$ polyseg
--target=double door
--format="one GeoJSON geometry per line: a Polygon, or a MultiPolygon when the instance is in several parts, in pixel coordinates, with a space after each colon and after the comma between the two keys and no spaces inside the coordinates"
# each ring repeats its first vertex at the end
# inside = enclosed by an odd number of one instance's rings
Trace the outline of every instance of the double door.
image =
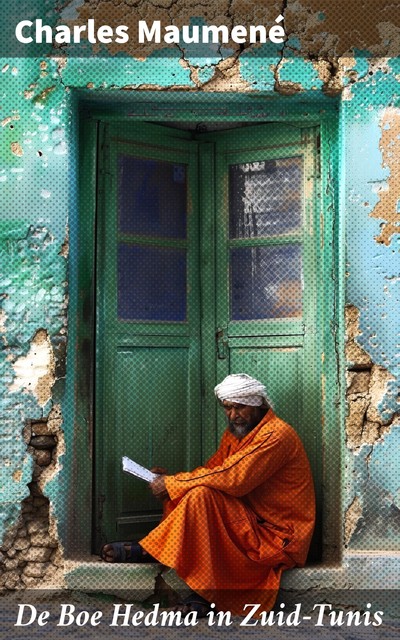
{"type": "Polygon", "coordinates": [[[104,124],[99,149],[98,228],[97,237],[96,420],[95,513],[96,548],[102,541],[141,535],[158,522],[160,507],[144,483],[122,473],[121,458],[126,455],[148,467],[163,465],[170,473],[193,468],[212,454],[225,427],[224,417],[215,400],[213,386],[230,373],[245,372],[264,381],[277,413],[295,427],[304,442],[319,486],[318,452],[321,428],[321,394],[318,370],[321,327],[316,315],[318,194],[317,129],[292,126],[260,125],[208,134],[198,134],[157,124],[104,124]]]}

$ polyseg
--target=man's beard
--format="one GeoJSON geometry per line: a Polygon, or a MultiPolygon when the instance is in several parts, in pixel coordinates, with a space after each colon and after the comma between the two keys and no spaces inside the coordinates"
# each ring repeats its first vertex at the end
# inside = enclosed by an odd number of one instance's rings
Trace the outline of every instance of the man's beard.
{"type": "Polygon", "coordinates": [[[233,422],[229,421],[228,426],[229,431],[233,434],[236,438],[241,439],[247,435],[254,427],[256,425],[254,425],[247,423],[240,424],[236,424],[233,422]]]}

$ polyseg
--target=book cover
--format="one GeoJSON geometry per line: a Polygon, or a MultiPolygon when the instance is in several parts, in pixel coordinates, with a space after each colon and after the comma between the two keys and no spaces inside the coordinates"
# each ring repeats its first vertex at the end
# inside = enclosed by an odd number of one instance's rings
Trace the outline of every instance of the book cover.
{"type": "MultiPolygon", "coordinates": [[[[83,629],[108,631],[113,617],[81,600],[49,617],[46,606],[37,606],[37,594],[72,594],[94,594],[143,602],[160,589],[157,568],[138,568],[132,587],[131,566],[106,566],[97,555],[105,541],[140,539],[159,524],[162,508],[147,486],[122,473],[120,458],[125,455],[148,469],[161,464],[171,474],[199,467],[216,451],[227,422],[213,389],[229,373],[245,372],[265,383],[276,413],[295,428],[305,446],[314,477],[318,519],[306,566],[284,572],[279,597],[282,622],[247,629],[256,634],[276,629],[298,633],[311,624],[313,633],[389,637],[397,623],[400,524],[399,413],[399,60],[400,12],[396,4],[385,2],[251,1],[195,3],[188,0],[149,2],[125,0],[25,0],[0,5],[0,226],[1,436],[0,581],[11,638],[56,627],[60,613],[76,635],[83,629]]],[[[135,610],[120,610],[114,627],[131,628],[135,610]]],[[[183,587],[172,571],[165,580],[174,591],[183,587]]],[[[220,620],[228,633],[241,630],[220,620]]]]}

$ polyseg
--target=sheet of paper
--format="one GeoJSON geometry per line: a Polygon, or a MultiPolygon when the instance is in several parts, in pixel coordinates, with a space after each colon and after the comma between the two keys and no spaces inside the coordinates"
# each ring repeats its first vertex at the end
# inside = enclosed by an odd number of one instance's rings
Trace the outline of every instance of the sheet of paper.
{"type": "Polygon", "coordinates": [[[158,475],[151,472],[151,471],[127,457],[125,455],[122,459],[122,466],[124,471],[133,475],[148,482],[152,482],[158,475]]]}

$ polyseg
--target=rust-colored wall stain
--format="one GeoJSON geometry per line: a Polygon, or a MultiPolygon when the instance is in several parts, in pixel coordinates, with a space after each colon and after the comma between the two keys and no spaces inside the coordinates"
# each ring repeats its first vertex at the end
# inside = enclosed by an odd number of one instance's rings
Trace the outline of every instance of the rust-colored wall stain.
{"type": "Polygon", "coordinates": [[[383,114],[381,121],[381,128],[382,132],[381,136],[380,145],[384,167],[390,169],[390,175],[387,181],[387,190],[381,192],[379,201],[371,212],[370,216],[384,221],[381,226],[381,234],[375,238],[378,243],[389,245],[394,234],[400,232],[400,214],[399,210],[400,202],[400,110],[393,108],[386,108],[383,114]]]}
{"type": "MultiPolygon", "coordinates": [[[[90,18],[94,18],[97,25],[106,24],[113,26],[124,24],[128,26],[130,39],[123,50],[138,58],[146,58],[151,52],[165,47],[165,44],[137,44],[136,37],[138,20],[146,20],[149,25],[155,20],[160,20],[163,26],[173,24],[179,27],[190,22],[191,17],[202,16],[208,24],[223,25],[230,27],[240,24],[245,26],[258,25],[272,26],[277,16],[281,13],[285,16],[285,28],[287,35],[296,37],[300,43],[300,52],[307,56],[318,57],[325,57],[330,60],[336,57],[352,53],[355,49],[368,51],[375,56],[398,55],[395,50],[400,22],[400,6],[383,0],[351,3],[343,0],[338,0],[334,3],[325,3],[320,0],[311,0],[279,2],[272,0],[262,3],[257,0],[217,0],[213,3],[199,4],[197,0],[159,0],[154,3],[148,0],[130,0],[109,2],[104,0],[86,0],[77,10],[79,14],[79,21],[83,24],[90,18]]],[[[120,50],[119,44],[111,43],[106,47],[113,56],[120,50]]],[[[232,42],[232,49],[239,52],[240,46],[232,42]]]]}
{"type": "Polygon", "coordinates": [[[399,55],[394,50],[396,46],[395,38],[387,36],[394,35],[400,24],[400,6],[383,0],[374,0],[374,2],[348,2],[344,0],[329,3],[318,0],[306,0],[294,1],[288,0],[285,12],[285,27],[287,35],[292,33],[300,39],[301,49],[305,54],[325,56],[329,59],[358,50],[363,51],[367,50],[374,55],[399,55]]]}
{"type": "MultiPolygon", "coordinates": [[[[129,29],[129,42],[124,45],[124,51],[138,59],[145,59],[154,51],[167,48],[164,42],[158,44],[152,42],[139,44],[137,40],[138,20],[145,20],[150,28],[153,21],[157,20],[161,22],[162,27],[173,24],[180,28],[184,25],[189,25],[192,16],[202,16],[207,24],[224,25],[231,27],[235,24],[251,24],[248,11],[251,11],[251,16],[257,15],[257,23],[272,26],[282,7],[279,2],[271,2],[271,8],[262,6],[262,12],[255,2],[237,2],[232,9],[228,0],[217,0],[207,6],[200,4],[195,0],[178,0],[172,3],[168,0],[161,0],[154,4],[150,1],[139,0],[133,7],[130,2],[112,3],[100,0],[89,0],[77,8],[79,15],[79,23],[83,24],[90,18],[94,18],[97,25],[106,24],[114,27],[118,25],[126,25],[129,29]],[[237,6],[243,5],[241,12],[237,6]]],[[[107,47],[108,52],[114,55],[121,51],[121,46],[115,43],[110,43],[107,47]]],[[[239,45],[233,44],[234,50],[239,50],[239,45]]],[[[73,24],[78,24],[78,20],[74,20],[73,24]]]]}

